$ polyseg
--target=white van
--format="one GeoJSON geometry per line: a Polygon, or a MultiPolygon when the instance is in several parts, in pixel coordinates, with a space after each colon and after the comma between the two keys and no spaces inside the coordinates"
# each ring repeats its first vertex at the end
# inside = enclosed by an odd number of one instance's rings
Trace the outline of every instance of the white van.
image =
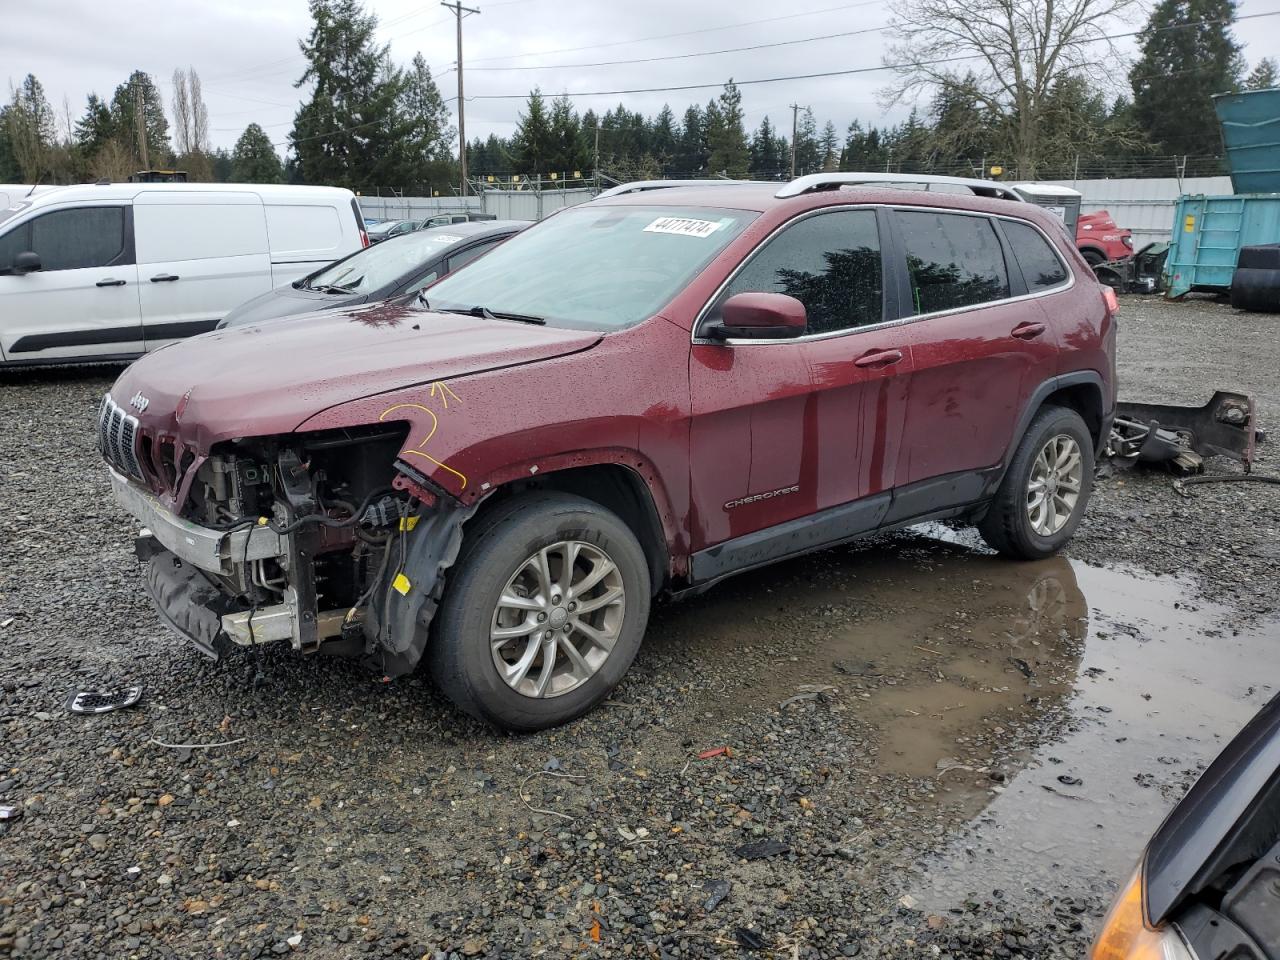
{"type": "Polygon", "coordinates": [[[0,366],[126,360],[180,338],[211,330],[225,314],[240,303],[307,274],[368,244],[362,217],[352,192],[339,188],[240,184],[117,184],[53,187],[0,211],[0,366]]]}

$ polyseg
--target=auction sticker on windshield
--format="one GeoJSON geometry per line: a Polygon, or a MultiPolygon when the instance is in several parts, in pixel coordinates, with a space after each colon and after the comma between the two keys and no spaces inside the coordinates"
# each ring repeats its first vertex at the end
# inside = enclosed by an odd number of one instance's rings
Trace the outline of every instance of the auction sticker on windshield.
{"type": "Polygon", "coordinates": [[[722,226],[719,222],[687,218],[669,217],[659,217],[644,228],[644,232],[671,234],[701,238],[706,238],[722,226]]]}
{"type": "Polygon", "coordinates": [[[445,234],[443,235],[433,235],[428,238],[434,241],[444,243],[452,243],[461,241],[463,238],[459,236],[445,234]]]}

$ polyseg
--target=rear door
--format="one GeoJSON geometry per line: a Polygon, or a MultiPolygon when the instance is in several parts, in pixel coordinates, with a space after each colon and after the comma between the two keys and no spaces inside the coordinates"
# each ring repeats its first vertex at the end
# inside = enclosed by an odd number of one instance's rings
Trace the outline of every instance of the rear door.
{"type": "Polygon", "coordinates": [[[260,199],[252,193],[177,193],[156,191],[139,193],[134,202],[135,230],[143,327],[148,351],[172,341],[211,330],[231,309],[273,288],[264,211],[260,199]]]}
{"type": "Polygon", "coordinates": [[[128,203],[101,203],[47,211],[0,234],[0,347],[9,361],[53,361],[80,358],[136,355],[143,350],[138,281],[128,203]],[[12,266],[17,253],[34,252],[41,258],[41,270],[21,275],[14,274],[12,266]]]}
{"type": "Polygon", "coordinates": [[[898,493],[890,521],[977,499],[993,469],[1000,465],[1014,439],[1013,432],[1025,402],[1035,386],[1056,374],[1058,347],[1045,315],[1029,292],[992,217],[955,211],[897,210],[894,217],[905,260],[903,301],[907,313],[918,318],[908,324],[914,367],[908,399],[902,449],[897,470],[898,493]]]}

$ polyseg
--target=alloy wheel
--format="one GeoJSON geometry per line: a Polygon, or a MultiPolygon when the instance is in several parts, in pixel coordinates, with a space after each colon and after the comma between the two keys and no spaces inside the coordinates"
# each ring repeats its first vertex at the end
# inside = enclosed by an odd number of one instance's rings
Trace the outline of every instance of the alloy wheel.
{"type": "Polygon", "coordinates": [[[519,694],[534,698],[554,697],[570,692],[595,675],[607,660],[622,629],[625,612],[625,591],[620,569],[603,549],[583,541],[561,541],[541,549],[521,562],[498,598],[491,621],[490,642],[493,662],[504,682],[519,694]]]}
{"type": "Polygon", "coordinates": [[[1048,440],[1033,461],[1028,484],[1026,509],[1031,526],[1035,533],[1043,537],[1051,536],[1061,530],[1071,518],[1079,500],[1083,478],[1083,458],[1078,442],[1070,435],[1058,434],[1048,440]]]}

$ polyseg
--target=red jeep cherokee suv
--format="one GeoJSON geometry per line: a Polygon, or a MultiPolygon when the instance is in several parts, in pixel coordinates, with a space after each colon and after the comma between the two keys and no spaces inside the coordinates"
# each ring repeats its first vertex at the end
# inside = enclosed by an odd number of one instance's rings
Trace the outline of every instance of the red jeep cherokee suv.
{"type": "Polygon", "coordinates": [[[1114,307],[1055,218],[983,181],[907,191],[843,175],[817,175],[788,183],[626,189],[556,214],[425,291],[417,304],[368,306],[216,332],[163,348],[127,368],[101,406],[99,438],[118,501],[146,526],[137,544],[148,591],[166,623],[214,657],[238,645],[287,641],[297,650],[361,656],[384,677],[406,674],[423,658],[458,706],[498,726],[526,731],[561,723],[590,709],[620,681],[640,646],[653,596],[693,594],[736,572],[923,519],[956,518],[976,524],[990,545],[1012,558],[1040,558],[1060,548],[1079,524],[1114,406],[1114,307]]]}

